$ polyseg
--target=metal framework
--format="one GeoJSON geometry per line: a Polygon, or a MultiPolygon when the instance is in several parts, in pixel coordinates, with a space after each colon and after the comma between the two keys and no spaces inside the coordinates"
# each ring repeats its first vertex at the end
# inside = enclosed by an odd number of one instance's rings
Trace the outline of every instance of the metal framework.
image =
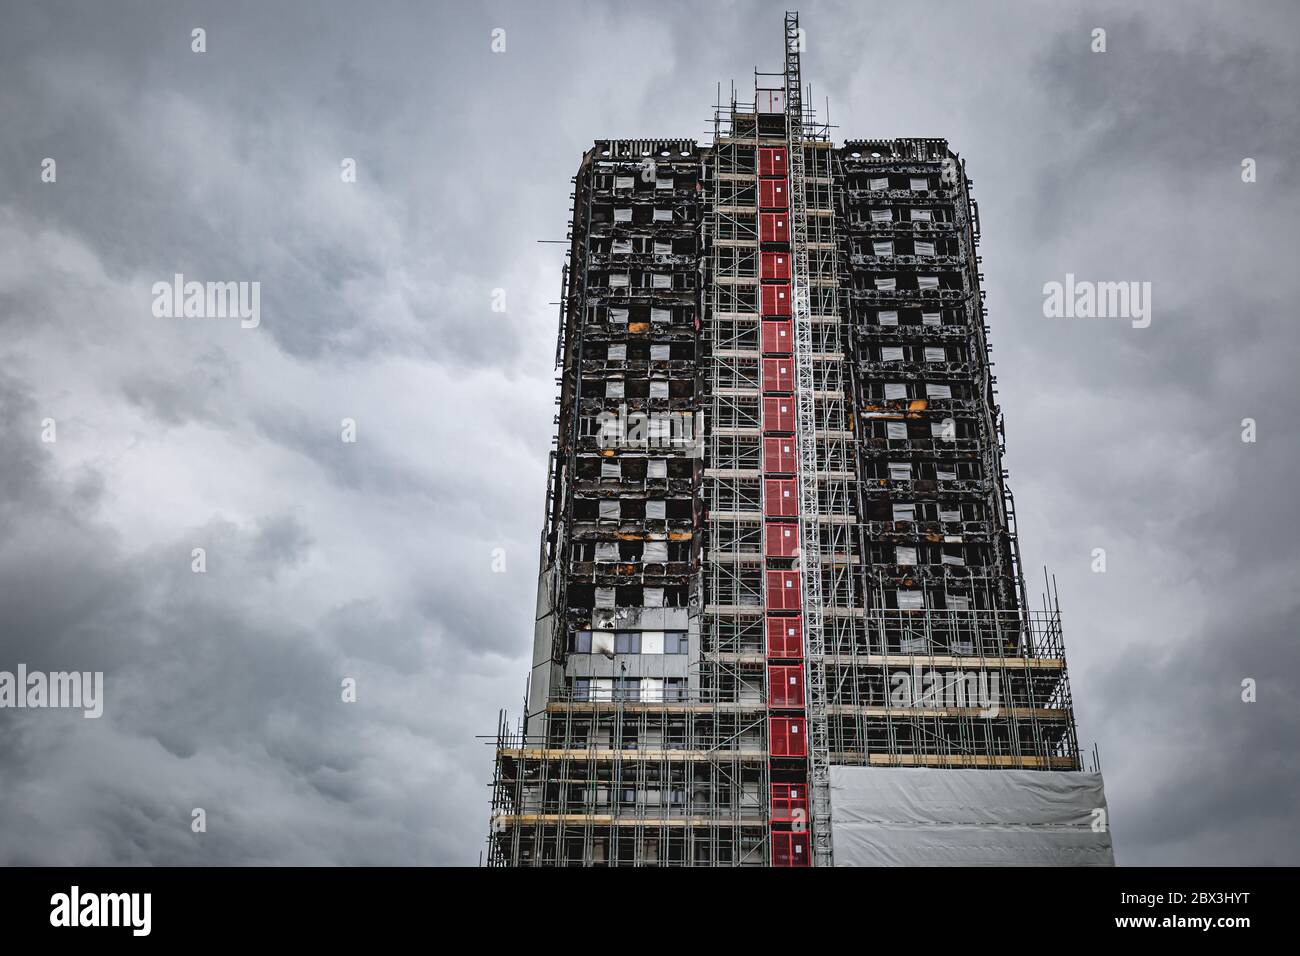
{"type": "Polygon", "coordinates": [[[1081,768],[1056,597],[1031,611],[1021,570],[1013,500],[1002,469],[1003,433],[990,367],[977,250],[979,218],[962,163],[940,139],[853,140],[834,148],[829,122],[804,105],[798,15],[785,15],[783,73],[755,75],[754,103],[719,97],[709,145],[686,140],[598,140],[578,170],[557,348],[557,446],[550,457],[533,668],[523,722],[497,726],[488,862],[492,865],[833,866],[829,774],[831,765],[1052,769],[1081,768]],[[638,436],[626,432],[636,415],[692,424],[682,442],[654,427],[638,436]]]}
{"type": "Polygon", "coordinates": [[[808,720],[813,849],[815,865],[826,866],[832,863],[829,782],[829,732],[827,727],[823,635],[822,553],[820,524],[817,386],[813,370],[814,349],[811,316],[804,139],[800,60],[801,37],[797,13],[785,14],[785,111],[789,161],[792,287],[801,527],[800,540],[803,598],[803,640],[808,667],[808,720]]]}

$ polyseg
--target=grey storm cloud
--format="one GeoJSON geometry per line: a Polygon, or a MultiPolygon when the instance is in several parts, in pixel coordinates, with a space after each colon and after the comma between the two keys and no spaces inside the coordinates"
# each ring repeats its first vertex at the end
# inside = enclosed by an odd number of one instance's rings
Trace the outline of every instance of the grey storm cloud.
{"type": "MultiPolygon", "coordinates": [[[[136,3],[6,4],[0,56],[0,668],[104,670],[107,702],[98,721],[65,711],[0,711],[0,862],[52,864],[475,864],[487,831],[491,733],[500,706],[517,712],[528,664],[545,471],[552,430],[557,292],[565,237],[572,174],[595,137],[707,137],[713,97],[780,65],[781,4],[136,3]],[[179,272],[194,280],[261,282],[262,325],[152,317],[150,288],[179,272]],[[192,28],[207,30],[207,53],[190,52],[192,28]],[[191,833],[192,809],[207,811],[208,833],[191,833]],[[40,181],[43,158],[57,160],[57,183],[40,181]],[[492,29],[506,30],[507,52],[490,52],[492,29]],[[339,440],[344,418],[357,421],[357,443],[339,440]],[[346,677],[357,680],[358,702],[341,702],[346,677]],[[357,183],[340,181],[346,158],[357,161],[357,183]],[[207,573],[191,571],[194,548],[205,550],[207,573]],[[56,421],[57,442],[41,441],[44,420],[56,421]]],[[[945,136],[967,161],[981,210],[983,270],[1024,558],[1056,574],[1081,737],[1102,754],[1119,863],[1300,863],[1296,503],[1300,283],[1294,265],[1298,13],[1291,4],[804,3],[813,103],[828,102],[838,138],[945,136]],[[1152,282],[1153,324],[1044,318],[1042,286],[1065,277],[1152,282]],[[1107,29],[1107,52],[1089,52],[1092,28],[1107,29]],[[1241,183],[1242,158],[1258,161],[1258,183],[1241,183]],[[1258,442],[1240,441],[1242,418],[1258,421],[1258,442]],[[1258,702],[1240,701],[1244,678],[1258,680],[1258,702]],[[1095,548],[1106,549],[1107,573],[1090,571],[1095,548]]]]}

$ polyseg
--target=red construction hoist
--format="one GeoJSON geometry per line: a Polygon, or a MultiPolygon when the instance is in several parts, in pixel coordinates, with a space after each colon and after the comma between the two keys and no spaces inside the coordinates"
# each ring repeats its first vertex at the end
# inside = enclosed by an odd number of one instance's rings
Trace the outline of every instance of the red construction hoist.
{"type": "Polygon", "coordinates": [[[804,650],[801,619],[802,587],[799,566],[800,519],[793,340],[788,165],[786,147],[759,147],[758,151],[761,283],[759,301],[762,398],[762,469],[764,524],[763,533],[771,856],[772,866],[812,866],[808,811],[808,756],[804,650]]]}

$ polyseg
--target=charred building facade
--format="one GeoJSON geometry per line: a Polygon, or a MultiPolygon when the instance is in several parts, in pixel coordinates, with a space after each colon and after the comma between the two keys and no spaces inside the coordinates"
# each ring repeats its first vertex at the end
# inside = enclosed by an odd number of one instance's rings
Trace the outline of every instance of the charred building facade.
{"type": "Polygon", "coordinates": [[[979,220],[963,161],[941,139],[851,140],[838,147],[802,99],[798,18],[789,15],[783,72],[756,76],[754,100],[719,105],[710,144],[684,140],[601,140],[584,155],[577,175],[556,362],[561,371],[557,441],[550,459],[530,690],[523,720],[498,726],[488,859],[492,865],[825,865],[834,862],[832,768],[855,767],[1078,772],[1082,768],[1055,600],[1031,609],[1020,565],[1013,503],[1001,462],[1003,431],[989,367],[988,324],[980,287],[979,220]]]}

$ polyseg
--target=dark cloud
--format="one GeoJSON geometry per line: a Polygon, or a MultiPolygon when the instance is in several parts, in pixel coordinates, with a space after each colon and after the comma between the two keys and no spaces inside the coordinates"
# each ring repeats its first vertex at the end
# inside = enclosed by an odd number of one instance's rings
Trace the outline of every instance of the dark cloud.
{"type": "MultiPolygon", "coordinates": [[[[0,330],[0,668],[105,670],[105,716],[5,711],[0,739],[0,861],[11,863],[474,863],[487,829],[488,734],[502,705],[517,710],[527,669],[546,456],[550,444],[559,245],[566,231],[571,175],[597,136],[706,137],[716,86],[779,65],[781,7],[771,4],[260,4],[52,4],[14,8],[0,34],[0,330]],[[261,281],[262,325],[153,318],[150,287],[179,271],[193,279],[261,281]],[[189,52],[192,27],[207,28],[208,54],[189,52]],[[58,159],[58,184],[39,181],[43,157],[58,159]],[[338,440],[343,417],[358,421],[356,445],[338,440]],[[489,52],[492,28],[507,29],[507,53],[489,52]],[[194,807],[208,811],[208,834],[189,831],[194,807]],[[342,678],[357,679],[358,703],[340,701],[342,678]],[[357,159],[358,183],[340,182],[343,158],[357,159]],[[58,442],[40,441],[44,419],[56,419],[58,442]],[[496,288],[506,290],[507,312],[489,308],[496,288]],[[208,572],[190,570],[201,546],[208,572]]],[[[815,103],[828,96],[840,137],[946,136],[968,161],[984,223],[983,266],[1026,563],[1056,571],[1082,738],[1100,743],[1120,863],[1299,862],[1295,613],[1298,329],[1292,235],[1300,194],[1287,169],[1300,144],[1295,114],[1297,13],[1288,5],[932,4],[921,10],[829,1],[803,7],[815,103]],[[1153,282],[1153,325],[1043,318],[1042,285],[1065,276],[1153,282]],[[1092,27],[1108,29],[1108,52],[1087,51],[1092,27]],[[1239,162],[1258,159],[1259,182],[1242,184],[1239,162]],[[1259,442],[1239,441],[1244,417],[1258,419],[1259,442]],[[1242,679],[1259,680],[1258,703],[1240,701],[1242,679]],[[1108,572],[1090,572],[1092,549],[1106,548],[1108,572]]]]}

